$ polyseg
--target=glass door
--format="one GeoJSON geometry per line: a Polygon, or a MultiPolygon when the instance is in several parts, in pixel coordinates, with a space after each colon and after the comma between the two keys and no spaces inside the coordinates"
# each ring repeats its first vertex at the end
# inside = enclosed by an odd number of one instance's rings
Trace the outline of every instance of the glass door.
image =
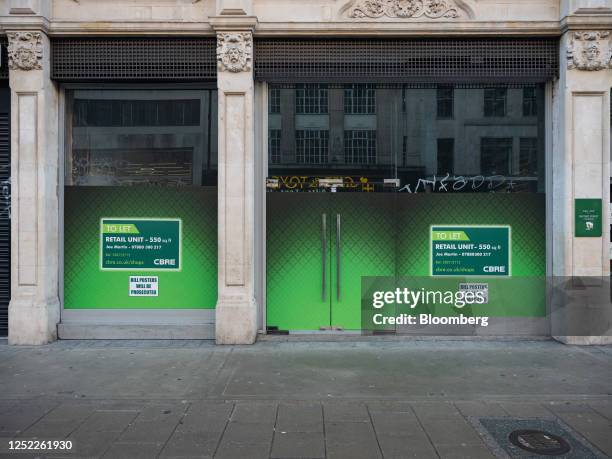
{"type": "Polygon", "coordinates": [[[331,85],[323,84],[297,84],[292,86],[271,88],[269,99],[269,156],[267,206],[267,323],[270,330],[357,330],[361,329],[360,306],[361,276],[390,275],[395,274],[393,216],[394,193],[397,187],[397,163],[399,140],[394,137],[394,128],[401,105],[401,89],[380,89],[368,84],[331,85]]]}

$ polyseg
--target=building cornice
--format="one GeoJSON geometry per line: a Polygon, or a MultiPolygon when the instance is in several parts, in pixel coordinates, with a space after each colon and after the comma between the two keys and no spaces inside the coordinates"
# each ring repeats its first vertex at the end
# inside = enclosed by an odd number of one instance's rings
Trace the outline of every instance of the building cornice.
{"type": "Polygon", "coordinates": [[[589,29],[597,29],[612,30],[612,10],[608,10],[604,13],[581,12],[580,11],[576,14],[566,17],[560,22],[561,34],[569,31],[589,29]]]}
{"type": "Polygon", "coordinates": [[[40,16],[0,16],[0,34],[5,35],[8,31],[31,30],[41,31],[50,36],[183,36],[215,36],[215,32],[228,31],[252,31],[255,36],[275,36],[296,37],[313,36],[389,36],[498,36],[559,36],[568,31],[581,30],[612,30],[612,12],[595,12],[586,11],[563,18],[561,21],[508,21],[504,22],[474,21],[441,21],[433,23],[429,21],[364,21],[308,22],[273,22],[259,21],[255,16],[237,15],[227,15],[210,17],[208,21],[118,21],[114,22],[102,21],[87,22],[77,21],[50,21],[40,16]]]}

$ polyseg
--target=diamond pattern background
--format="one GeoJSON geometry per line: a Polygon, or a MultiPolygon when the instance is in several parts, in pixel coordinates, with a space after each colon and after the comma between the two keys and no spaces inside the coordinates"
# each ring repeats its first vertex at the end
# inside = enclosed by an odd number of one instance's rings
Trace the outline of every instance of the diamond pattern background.
{"type": "Polygon", "coordinates": [[[322,325],[341,326],[346,329],[361,328],[361,276],[429,277],[430,250],[429,231],[431,225],[510,225],[512,229],[512,276],[526,278],[519,284],[525,287],[520,296],[508,295],[516,299],[498,306],[505,316],[540,316],[545,293],[544,282],[546,255],[545,216],[545,195],[528,193],[450,194],[354,193],[267,193],[267,303],[268,324],[291,330],[317,329],[322,325]],[[327,298],[322,298],[321,216],[327,214],[328,240],[327,249],[327,298]],[[341,263],[341,298],[337,300],[336,253],[336,213],[342,214],[341,263]]]}
{"type": "Polygon", "coordinates": [[[217,189],[210,187],[195,187],[167,188],[143,186],[127,187],[65,187],[64,228],[64,308],[72,309],[210,309],[215,307],[217,298],[217,189]],[[182,248],[183,264],[180,272],[146,271],[101,271],[99,265],[99,222],[102,217],[161,218],[181,218],[183,223],[182,248]],[[128,297],[128,278],[133,274],[159,276],[159,297],[128,297]]]}

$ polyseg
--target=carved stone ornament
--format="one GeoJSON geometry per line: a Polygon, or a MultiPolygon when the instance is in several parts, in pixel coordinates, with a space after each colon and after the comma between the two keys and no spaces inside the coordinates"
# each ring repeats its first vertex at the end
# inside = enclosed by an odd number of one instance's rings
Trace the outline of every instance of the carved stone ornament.
{"type": "Polygon", "coordinates": [[[454,0],[358,0],[348,10],[348,16],[354,18],[380,18],[384,16],[392,18],[417,18],[424,17],[432,19],[445,18],[455,19],[461,16],[460,9],[454,0]]]}
{"type": "Polygon", "coordinates": [[[9,69],[14,70],[25,70],[42,69],[41,63],[43,55],[42,37],[40,32],[7,32],[8,42],[8,47],[9,69]]]}
{"type": "Polygon", "coordinates": [[[249,32],[224,32],[217,34],[217,59],[219,70],[225,70],[236,73],[243,71],[248,71],[251,69],[252,53],[252,34],[249,32]]]}
{"type": "Polygon", "coordinates": [[[568,69],[573,69],[589,71],[595,71],[612,68],[612,44],[610,39],[611,35],[610,31],[582,31],[572,33],[569,38],[567,51],[568,69]]]}

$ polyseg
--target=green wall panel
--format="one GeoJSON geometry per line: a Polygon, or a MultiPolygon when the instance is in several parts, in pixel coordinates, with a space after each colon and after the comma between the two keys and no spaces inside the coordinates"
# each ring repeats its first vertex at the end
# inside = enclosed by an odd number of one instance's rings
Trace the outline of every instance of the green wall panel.
{"type": "Polygon", "coordinates": [[[217,188],[197,187],[165,188],[149,186],[127,187],[66,187],[64,209],[64,309],[211,309],[215,307],[217,299],[217,188]],[[182,270],[174,272],[154,271],[101,271],[100,266],[100,221],[101,217],[136,218],[180,218],[182,222],[182,270]],[[159,276],[159,297],[129,297],[128,290],[130,275],[159,276]]]}

